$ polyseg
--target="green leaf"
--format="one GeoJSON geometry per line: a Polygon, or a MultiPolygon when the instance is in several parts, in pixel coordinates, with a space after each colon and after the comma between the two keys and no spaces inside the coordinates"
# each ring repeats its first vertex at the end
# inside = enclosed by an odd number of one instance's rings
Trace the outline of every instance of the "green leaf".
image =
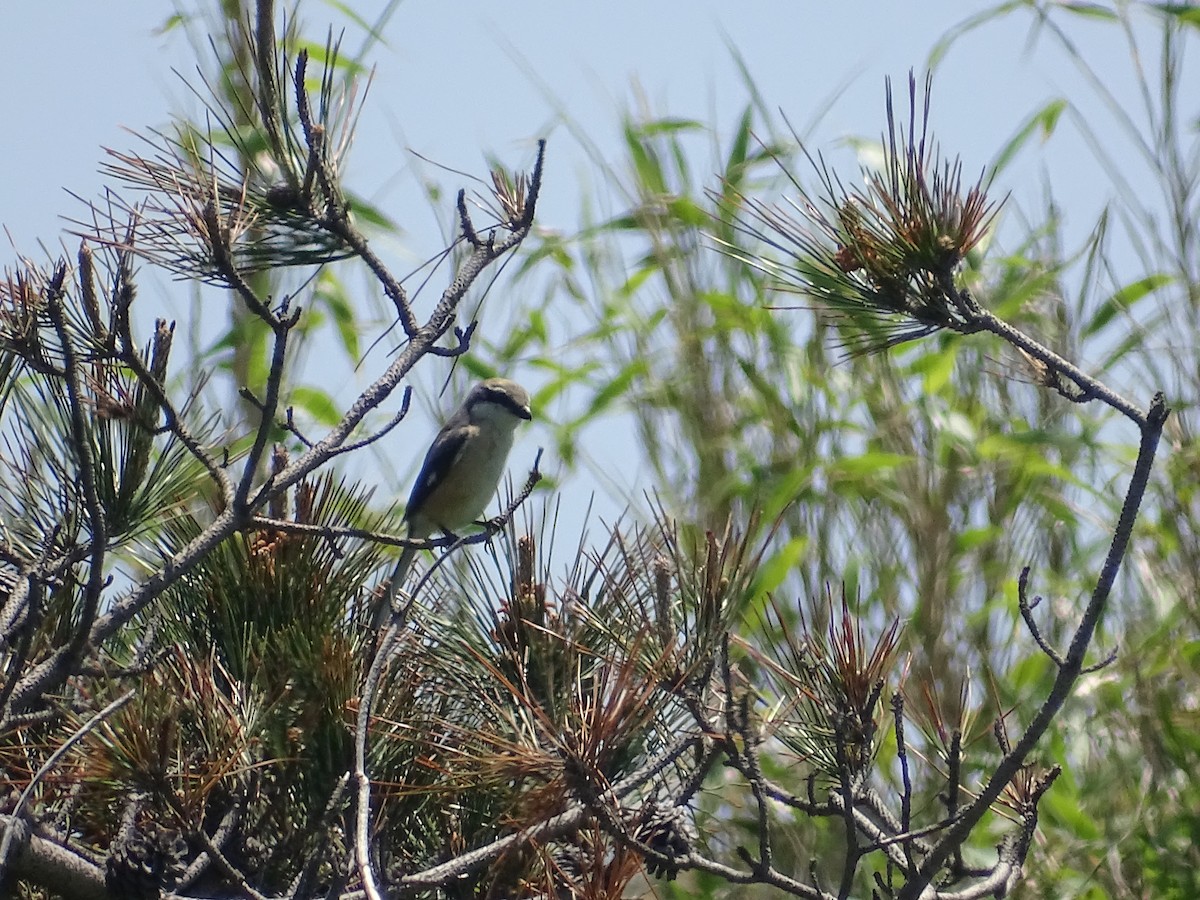
{"type": "MultiPolygon", "coordinates": [[[[307,50],[311,62],[319,63],[322,67],[334,64],[335,69],[351,76],[360,76],[365,74],[369,71],[361,62],[339,54],[335,56],[331,52],[331,48],[324,43],[305,40],[298,40],[296,44],[296,52],[307,50]]],[[[320,79],[310,78],[309,79],[319,90],[320,84],[320,79]]]]}
{"type": "MultiPolygon", "coordinates": [[[[1068,483],[1082,486],[1078,478],[1069,469],[1048,459],[1045,452],[1047,447],[1060,447],[1066,452],[1073,450],[1075,439],[1066,435],[1037,430],[1011,434],[995,434],[985,437],[976,444],[976,451],[981,459],[1001,459],[1017,467],[1025,477],[1048,477],[1058,479],[1068,483]]],[[[1044,497],[1043,501],[1048,502],[1050,497],[1044,497]]]]}
{"type": "Polygon", "coordinates": [[[890,471],[908,464],[912,461],[909,455],[877,451],[872,451],[856,456],[841,458],[831,461],[828,467],[830,477],[835,477],[839,475],[854,477],[882,472],[890,471]]]}
{"type": "Polygon", "coordinates": [[[1184,24],[1200,28],[1200,8],[1190,4],[1178,4],[1157,3],[1148,5],[1157,11],[1173,18],[1184,24]]]}
{"type": "Polygon", "coordinates": [[[659,160],[643,139],[644,132],[630,124],[626,129],[626,144],[641,193],[652,195],[667,193],[665,178],[659,160]]]}
{"type": "MultiPolygon", "coordinates": [[[[1144,327],[1131,330],[1103,359],[1100,363],[1100,371],[1107,371],[1130,351],[1138,350],[1144,351],[1145,347],[1147,327],[1151,323],[1143,323],[1144,327]]],[[[1161,317],[1156,315],[1152,321],[1157,322],[1161,317]]]]}
{"type": "Polygon", "coordinates": [[[993,311],[1002,318],[1014,316],[1028,303],[1049,292],[1054,292],[1057,286],[1060,272],[1057,267],[1039,270],[1033,262],[1022,257],[1014,257],[1001,261],[1002,264],[1011,268],[1016,278],[994,297],[993,311]]]}
{"type": "Polygon", "coordinates": [[[586,418],[591,418],[605,410],[615,401],[624,396],[633,380],[649,371],[646,361],[638,359],[629,363],[610,381],[594,395],[588,409],[586,418]]]}
{"type": "Polygon", "coordinates": [[[769,521],[782,514],[806,489],[810,489],[813,481],[813,465],[798,465],[771,484],[771,494],[762,501],[762,512],[765,520],[769,521]]]}
{"type": "Polygon", "coordinates": [[[342,282],[326,270],[321,275],[315,295],[316,300],[333,318],[343,348],[348,358],[356,361],[359,356],[359,328],[355,318],[353,305],[349,298],[342,282]]]}
{"type": "Polygon", "coordinates": [[[671,215],[684,224],[696,228],[700,228],[710,223],[710,215],[689,198],[684,196],[680,196],[669,200],[667,208],[671,215]]]}
{"type": "Polygon", "coordinates": [[[1028,0],[1010,0],[972,16],[950,29],[932,48],[926,62],[926,68],[930,71],[934,71],[955,43],[963,36],[997,18],[1002,17],[1015,10],[1023,9],[1029,6],[1028,0]]]}
{"type": "Polygon", "coordinates": [[[665,117],[640,124],[638,130],[642,136],[646,137],[667,134],[706,130],[704,123],[697,120],[669,117],[665,117]]]}
{"type": "Polygon", "coordinates": [[[660,272],[659,267],[651,265],[643,265],[634,271],[618,289],[620,296],[627,298],[633,296],[645,281],[652,276],[660,272]]]}
{"type": "Polygon", "coordinates": [[[1059,97],[1048,102],[1032,114],[1016,133],[1001,150],[991,167],[993,176],[1005,168],[1036,133],[1044,143],[1052,135],[1062,113],[1067,107],[1067,101],[1059,97]]]}
{"type": "Polygon", "coordinates": [[[1039,811],[1047,820],[1067,829],[1077,838],[1088,840],[1097,840],[1103,835],[1095,822],[1080,805],[1078,795],[1058,788],[1056,784],[1054,789],[1050,790],[1043,796],[1039,806],[1039,811]]]}
{"type": "Polygon", "coordinates": [[[180,13],[176,13],[164,20],[162,24],[155,29],[156,36],[161,36],[189,23],[189,18],[180,13]]]}
{"type": "Polygon", "coordinates": [[[755,598],[767,595],[779,588],[790,572],[796,569],[807,548],[808,540],[802,537],[791,539],[777,552],[764,561],[755,573],[748,595],[755,598]]]}
{"type": "Polygon", "coordinates": [[[726,164],[724,173],[725,191],[734,188],[741,183],[752,133],[753,110],[748,105],[743,112],[737,128],[726,164]]]}
{"type": "Polygon", "coordinates": [[[382,41],[382,36],[377,30],[372,27],[370,23],[358,14],[349,3],[341,2],[338,0],[325,0],[326,4],[339,12],[376,40],[382,41]]]}
{"type": "Polygon", "coordinates": [[[1100,4],[1079,2],[1079,0],[1073,0],[1069,3],[1060,3],[1057,7],[1067,12],[1087,18],[1100,19],[1106,21],[1119,21],[1119,16],[1112,10],[1100,4]]]}
{"type": "Polygon", "coordinates": [[[1019,660],[1009,671],[1006,679],[1014,695],[1026,697],[1040,694],[1049,683],[1051,679],[1050,668],[1052,662],[1041,652],[1031,654],[1019,660]]]}
{"type": "Polygon", "coordinates": [[[956,535],[954,541],[955,551],[959,553],[965,553],[978,547],[986,545],[995,540],[1003,534],[1004,530],[999,525],[990,525],[966,530],[956,535]]]}
{"type": "Polygon", "coordinates": [[[910,368],[912,372],[923,376],[923,392],[928,395],[936,394],[943,389],[950,380],[953,374],[957,355],[958,342],[952,342],[939,352],[922,354],[913,363],[910,368]]]}
{"type": "Polygon", "coordinates": [[[1081,336],[1085,338],[1095,335],[1104,328],[1120,313],[1126,313],[1139,301],[1150,295],[1161,287],[1174,282],[1174,277],[1165,273],[1156,273],[1144,277],[1121,288],[1101,303],[1089,321],[1082,330],[1081,336]]]}
{"type": "Polygon", "coordinates": [[[397,231],[399,227],[380,209],[356,194],[350,194],[348,203],[353,215],[359,224],[368,224],[382,230],[397,231]]]}
{"type": "Polygon", "coordinates": [[[323,425],[330,426],[335,425],[341,418],[341,414],[331,395],[317,388],[306,386],[298,386],[291,391],[291,399],[292,405],[302,410],[315,421],[323,425]]]}

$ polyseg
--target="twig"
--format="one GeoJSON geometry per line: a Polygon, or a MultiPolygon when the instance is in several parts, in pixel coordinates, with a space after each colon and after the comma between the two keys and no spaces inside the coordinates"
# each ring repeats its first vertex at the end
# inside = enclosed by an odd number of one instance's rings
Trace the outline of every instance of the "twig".
{"type": "MultiPolygon", "coordinates": [[[[943,798],[947,812],[947,821],[956,821],[959,810],[959,801],[962,788],[961,781],[962,743],[963,733],[956,727],[952,732],[947,757],[947,785],[945,794],[943,798]]],[[[961,847],[956,847],[953,855],[956,870],[962,867],[961,847]]]]}
{"type": "MultiPolygon", "coordinates": [[[[313,443],[307,436],[300,431],[294,420],[294,408],[289,405],[285,410],[285,414],[282,420],[276,420],[276,427],[292,435],[307,448],[311,448],[313,443]]],[[[249,404],[262,416],[266,410],[265,405],[248,386],[243,386],[238,389],[238,396],[249,404]]]]}
{"type": "Polygon", "coordinates": [[[1149,423],[1149,417],[1134,404],[1046,347],[977,304],[972,299],[974,319],[982,328],[1027,353],[1052,370],[1077,385],[1082,393],[1078,400],[1097,399],[1133,421],[1144,433],[1149,423]]]}
{"type": "Polygon", "coordinates": [[[385,610],[390,609],[390,621],[379,642],[361,692],[355,730],[355,760],[354,775],[357,791],[357,804],[355,820],[355,857],[366,893],[374,900],[373,892],[377,892],[370,862],[368,831],[370,815],[370,781],[366,766],[366,744],[371,711],[384,667],[399,647],[394,639],[404,626],[413,602],[436,569],[459,547],[467,543],[488,540],[504,527],[516,510],[529,496],[541,477],[539,466],[542,453],[540,447],[524,488],[516,495],[502,514],[488,522],[485,531],[473,539],[455,538],[447,550],[423,576],[402,609],[395,609],[393,602],[398,586],[394,578],[385,591],[382,601],[385,610]]]}
{"type": "Polygon", "coordinates": [[[406,335],[412,340],[421,331],[404,288],[373,251],[365,238],[350,221],[345,202],[327,163],[323,128],[313,121],[305,81],[307,53],[302,51],[297,59],[293,81],[299,118],[309,150],[308,177],[315,174],[326,194],[326,207],[317,217],[319,224],[342,241],[367,265],[392,301],[406,335]]]}
{"type": "Polygon", "coordinates": [[[395,428],[408,414],[411,403],[412,390],[411,386],[406,386],[402,394],[400,410],[396,413],[390,421],[376,432],[355,442],[351,442],[338,449],[336,455],[342,455],[352,452],[369,445],[383,437],[395,428]]]}
{"type": "MultiPolygon", "coordinates": [[[[239,823],[242,811],[242,802],[231,803],[228,810],[211,838],[200,829],[205,840],[210,840],[212,844],[220,850],[239,823]]],[[[192,862],[179,879],[175,886],[176,891],[186,890],[208,867],[214,859],[211,854],[201,853],[192,862]]],[[[241,802],[245,801],[244,794],[241,802]]]]}
{"type": "Polygon", "coordinates": [[[250,886],[244,874],[232,864],[213,840],[201,829],[194,834],[201,844],[226,877],[234,883],[244,896],[253,900],[267,900],[266,896],[260,893],[250,886]]]}
{"type": "Polygon", "coordinates": [[[694,851],[683,859],[676,861],[676,865],[710,873],[732,884],[764,884],[776,888],[794,896],[816,900],[836,900],[835,896],[786,876],[773,868],[752,872],[744,872],[701,855],[694,851]]]}
{"type": "MultiPolygon", "coordinates": [[[[317,836],[328,828],[342,805],[343,799],[349,780],[349,773],[344,773],[336,782],[323,812],[312,833],[317,836]]],[[[315,876],[318,868],[325,855],[325,847],[319,844],[317,850],[310,856],[293,881],[288,892],[289,897],[301,896],[308,888],[309,884],[315,876]]]]}
{"type": "Polygon", "coordinates": [[[1067,700],[1084,667],[1083,661],[1100,618],[1104,611],[1130,540],[1133,528],[1144,497],[1164,424],[1169,414],[1163,395],[1157,393],[1144,416],[1140,412],[1134,420],[1144,422],[1137,458],[1109,551],[1086,609],[1075,632],[1048,696],[1013,749],[1004,756],[983,788],[954,824],[950,826],[923,862],[917,874],[899,893],[898,900],[916,900],[938,870],[963,842],[1017,772],[1067,700]]]}
{"type": "MultiPolygon", "coordinates": [[[[941,821],[921,829],[905,830],[885,804],[881,796],[874,789],[866,788],[859,791],[856,796],[856,810],[861,813],[864,820],[874,822],[877,831],[894,836],[887,837],[877,834],[875,840],[877,846],[884,849],[887,845],[908,841],[912,842],[916,850],[924,855],[932,844],[923,840],[924,835],[936,833],[946,827],[949,821],[941,821]]],[[[836,804],[836,797],[832,797],[832,802],[836,804]]]]}
{"type": "Polygon", "coordinates": [[[204,232],[213,261],[213,266],[221,281],[233,290],[251,312],[275,331],[281,327],[282,321],[258,295],[241,274],[233,258],[230,230],[221,220],[218,211],[218,199],[214,194],[206,203],[202,211],[204,232]]]}
{"type": "Polygon", "coordinates": [[[988,876],[960,891],[948,891],[926,892],[922,897],[932,896],[938,900],[980,900],[1006,896],[1020,877],[1020,864],[1010,858],[1012,854],[1010,847],[1013,838],[1009,837],[1002,842],[999,849],[1000,860],[988,876]]]}
{"type": "Polygon", "coordinates": [[[858,835],[855,814],[855,802],[853,786],[853,775],[850,768],[845,731],[847,716],[843,714],[836,714],[833,718],[833,728],[835,740],[835,749],[838,772],[838,784],[831,797],[841,801],[841,811],[844,825],[845,851],[841,881],[838,894],[839,900],[847,900],[853,885],[853,880],[861,854],[858,844],[858,835]]]}
{"type": "MultiPolygon", "coordinates": [[[[56,525],[45,538],[41,552],[36,560],[18,563],[18,571],[8,587],[8,596],[4,605],[0,610],[0,648],[4,647],[10,636],[22,620],[28,623],[37,621],[39,609],[31,602],[35,580],[39,586],[39,592],[47,574],[48,559],[61,531],[61,525],[56,525]],[[28,602],[28,611],[21,615],[28,602]]],[[[2,710],[12,688],[12,683],[7,683],[0,690],[0,710],[2,710]]],[[[76,547],[74,551],[86,554],[86,548],[76,547]]]]}
{"type": "Polygon", "coordinates": [[[758,757],[758,749],[761,739],[759,735],[751,732],[749,725],[748,693],[742,699],[738,724],[743,743],[742,756],[745,762],[745,772],[755,799],[758,822],[759,858],[755,866],[770,870],[773,866],[770,823],[768,813],[767,796],[761,767],[758,757]]]}
{"type": "MultiPolygon", "coordinates": [[[[857,800],[853,806],[847,808],[842,794],[836,789],[830,792],[830,806],[832,810],[852,822],[857,833],[861,833],[873,846],[882,850],[894,864],[902,868],[906,862],[903,849],[896,845],[901,842],[902,835],[897,835],[889,832],[876,821],[865,814],[857,800]]],[[[858,844],[856,838],[855,845],[859,859],[868,848],[858,844]]],[[[853,864],[857,868],[857,858],[853,864]]]]}
{"type": "MultiPolygon", "coordinates": [[[[450,884],[506,853],[532,842],[542,843],[574,832],[588,813],[587,804],[578,801],[565,811],[542,822],[492,842],[485,846],[459,855],[453,859],[423,871],[404,876],[392,886],[398,889],[426,889],[450,884]]],[[[621,798],[642,786],[686,753],[705,744],[705,739],[697,735],[684,735],[658,757],[613,785],[610,790],[613,796],[621,798]]],[[[680,860],[673,860],[673,864],[679,864],[680,860]]]]}
{"type": "MultiPolygon", "coordinates": [[[[900,826],[902,834],[907,835],[911,827],[912,785],[908,762],[908,758],[904,732],[904,696],[897,690],[892,697],[892,707],[898,759],[901,772],[901,813],[900,826]]],[[[913,855],[913,847],[911,839],[907,837],[902,842],[905,864],[904,869],[906,876],[911,876],[916,867],[913,855]]]]}
{"type": "Polygon", "coordinates": [[[61,665],[69,670],[81,655],[97,613],[101,593],[105,585],[104,563],[108,542],[107,519],[98,491],[94,445],[85,420],[78,358],[67,329],[62,302],[62,284],[67,268],[61,264],[47,289],[47,311],[59,338],[63,359],[70,412],[71,444],[75,451],[80,487],[88,517],[90,554],[88,580],[84,593],[79,623],[62,657],[61,665]]]}
{"type": "MultiPolygon", "coordinates": [[[[679,864],[679,859],[655,849],[632,834],[626,824],[619,819],[616,812],[594,788],[588,776],[580,774],[577,778],[574,786],[580,794],[587,811],[591,813],[607,833],[624,847],[633,851],[663,869],[675,869],[679,864]]],[[[617,800],[612,798],[617,810],[621,809],[617,800]]]]}
{"type": "Polygon", "coordinates": [[[1080,672],[1081,675],[1091,674],[1106,668],[1115,662],[1119,655],[1119,650],[1115,648],[1098,661],[1091,665],[1082,668],[1080,672]]]}
{"type": "Polygon", "coordinates": [[[269,443],[275,426],[275,419],[280,397],[289,334],[292,327],[297,323],[300,310],[298,306],[289,318],[274,320],[279,323],[273,326],[274,336],[272,357],[266,382],[266,390],[254,443],[243,465],[242,476],[234,495],[233,505],[240,515],[247,515],[252,507],[247,503],[253,482],[269,443]]]}
{"type": "Polygon", "coordinates": [[[452,347],[445,347],[438,345],[432,346],[429,351],[430,355],[446,358],[454,358],[464,354],[470,349],[470,342],[478,324],[477,320],[473,320],[466,328],[454,327],[454,334],[458,343],[452,347]]]}
{"type": "MultiPolygon", "coordinates": [[[[130,275],[127,271],[122,280],[121,292],[116,305],[119,311],[115,318],[116,337],[120,343],[119,359],[133,371],[143,389],[148,391],[164,417],[167,430],[176,437],[192,456],[202,464],[221,492],[224,505],[228,506],[233,500],[233,485],[228,475],[214,457],[206,451],[198,439],[191,432],[168,396],[161,382],[147,365],[133,339],[128,309],[133,297],[133,287],[130,275]]],[[[127,252],[119,252],[118,273],[129,265],[127,252]]]]}
{"type": "Polygon", "coordinates": [[[1018,607],[1021,615],[1035,641],[1039,647],[1051,660],[1058,668],[1064,664],[1062,658],[1055,649],[1050,646],[1043,636],[1033,616],[1032,610],[1041,602],[1041,596],[1036,597],[1030,603],[1027,592],[1030,567],[1026,566],[1022,569],[1018,581],[1018,607]]]}

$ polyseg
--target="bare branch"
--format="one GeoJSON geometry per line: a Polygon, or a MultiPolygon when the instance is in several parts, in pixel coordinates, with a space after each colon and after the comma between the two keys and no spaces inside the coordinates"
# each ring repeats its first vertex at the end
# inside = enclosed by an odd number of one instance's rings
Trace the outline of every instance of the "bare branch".
{"type": "Polygon", "coordinates": [[[0,824],[4,827],[6,836],[12,833],[11,868],[15,874],[73,900],[112,900],[106,886],[104,870],[56,840],[33,833],[28,823],[16,816],[0,814],[0,824]]]}
{"type": "Polygon", "coordinates": [[[1028,599],[1028,582],[1030,569],[1027,565],[1022,571],[1018,580],[1018,605],[1020,613],[1036,643],[1058,668],[1063,665],[1063,660],[1056,650],[1050,646],[1041,633],[1040,629],[1033,617],[1032,610],[1042,601],[1040,596],[1034,598],[1032,602],[1028,599]]]}
{"type": "Polygon", "coordinates": [[[967,836],[1015,775],[1069,697],[1084,668],[1083,662],[1095,630],[1106,606],[1129,543],[1135,521],[1142,503],[1164,424],[1169,414],[1162,393],[1155,396],[1146,413],[1138,417],[1144,421],[1137,458],[1108,554],[1090,599],[1055,678],[1050,694],[1035,714],[1021,738],[996,767],[983,789],[944,834],[922,864],[916,878],[912,879],[898,895],[898,900],[916,900],[948,857],[961,847],[967,836]]]}
{"type": "MultiPolygon", "coordinates": [[[[892,697],[893,722],[897,746],[897,758],[900,765],[901,779],[901,806],[900,829],[903,834],[907,835],[911,828],[912,784],[908,761],[908,755],[904,731],[904,700],[902,692],[896,691],[892,697]]],[[[903,870],[908,875],[915,871],[912,840],[907,837],[901,842],[905,860],[903,870]]]]}

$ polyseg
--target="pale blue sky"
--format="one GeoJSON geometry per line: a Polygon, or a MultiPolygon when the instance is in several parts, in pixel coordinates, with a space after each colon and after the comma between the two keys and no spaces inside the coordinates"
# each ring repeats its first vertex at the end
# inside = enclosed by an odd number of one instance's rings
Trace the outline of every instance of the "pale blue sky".
{"type": "MultiPolygon", "coordinates": [[[[883,77],[902,83],[910,68],[921,72],[932,46],[951,26],[990,4],[934,0],[902,2],[712,2],[708,0],[485,3],[414,0],[401,5],[371,57],[378,66],[347,175],[353,188],[378,203],[406,230],[402,244],[387,249],[399,272],[440,249],[444,243],[418,186],[411,149],[448,166],[483,175],[485,152],[514,165],[528,165],[537,136],[551,139],[539,224],[569,232],[578,224],[581,181],[597,182],[581,150],[557,121],[547,88],[602,147],[618,152],[620,111],[630,105],[635,80],[656,112],[714,122],[728,134],[748,99],[726,44],[738,47],[767,102],[802,126],[839,85],[849,85],[813,135],[813,146],[829,149],[848,136],[877,136],[882,126],[883,77]]],[[[61,215],[79,215],[82,207],[63,188],[91,198],[100,192],[100,145],[133,149],[137,143],[121,129],[162,126],[173,109],[196,113],[197,104],[171,69],[192,77],[196,62],[182,33],[155,35],[171,7],[160,0],[10,2],[0,12],[6,47],[5,137],[0,140],[0,219],[20,252],[39,258],[37,240],[53,245],[62,233],[61,215]]],[[[942,63],[934,86],[934,127],[945,151],[962,156],[967,174],[980,171],[1037,107],[1055,95],[1066,98],[1103,134],[1108,117],[1072,66],[1045,41],[1027,48],[1028,15],[995,21],[964,38],[942,63]]],[[[1113,189],[1067,119],[1051,143],[1022,157],[1000,177],[997,189],[1012,194],[1013,209],[1041,207],[1043,177],[1053,184],[1071,236],[1081,242],[1113,189]]],[[[1072,39],[1105,72],[1110,90],[1132,108],[1137,97],[1118,29],[1068,16],[1072,39]]],[[[143,293],[144,316],[182,316],[188,305],[165,281],[161,292],[143,293]]],[[[400,480],[417,464],[421,441],[394,439],[400,480]]],[[[534,428],[517,447],[511,469],[523,473],[536,445],[550,442],[534,428]]],[[[319,35],[333,8],[312,0],[304,8],[309,34],[319,35]]],[[[636,498],[647,485],[623,462],[627,495],[636,498]]],[[[356,378],[346,371],[325,386],[349,396],[356,378]]],[[[353,2],[367,20],[384,4],[353,2]]],[[[1137,276],[1133,256],[1114,260],[1137,276]]],[[[621,498],[607,498],[607,514],[620,507],[621,498]]],[[[458,186],[453,176],[438,176],[450,191],[458,186]]],[[[1138,163],[1130,162],[1130,178],[1139,185],[1138,163]]],[[[351,30],[348,44],[354,48],[362,35],[351,30]]]]}
{"type": "MultiPolygon", "coordinates": [[[[755,2],[736,4],[708,0],[584,3],[512,2],[502,5],[415,0],[401,4],[373,58],[379,67],[356,150],[352,179],[360,190],[383,199],[401,190],[409,160],[405,145],[448,165],[479,173],[483,151],[518,160],[536,137],[549,134],[555,178],[548,180],[543,225],[569,227],[574,221],[582,159],[567,137],[551,130],[555,115],[542,90],[522,69],[535,73],[600,143],[617,143],[617,112],[629,103],[635,79],[657,111],[715,121],[730,129],[747,98],[725,42],[739,48],[768,103],[802,124],[841,83],[850,86],[824,118],[818,137],[830,142],[847,135],[876,135],[881,125],[882,78],[902,79],[911,67],[920,72],[932,46],[949,27],[990,4],[944,1],[839,3],[755,2]]],[[[9,49],[5,117],[13,126],[0,151],[13,178],[0,185],[0,217],[25,249],[35,238],[54,239],[58,214],[76,209],[61,187],[91,197],[99,187],[98,146],[132,146],[121,128],[162,124],[172,110],[197,106],[171,68],[193,75],[193,52],[179,32],[155,36],[170,7],[159,0],[128,0],[106,5],[82,0],[59,0],[53,3],[10,4],[1,16],[9,49]]],[[[1058,52],[1024,51],[1028,17],[1008,16],[966,37],[945,60],[936,81],[934,115],[942,144],[963,156],[969,170],[984,165],[1038,103],[1057,95],[1087,105],[1092,99],[1058,52]]],[[[1092,202],[1077,217],[1088,222],[1103,195],[1092,188],[1082,146],[1061,136],[1043,164],[1063,196],[1092,202]]],[[[1072,36],[1096,63],[1113,60],[1111,88],[1132,104],[1134,95],[1117,29],[1069,17],[1072,36]]],[[[304,16],[314,36],[336,13],[322,3],[308,0],[304,16]]],[[[1037,175],[1031,164],[1004,186],[1021,195],[1021,179],[1037,175]]],[[[374,0],[352,4],[368,20],[383,4],[374,0]]],[[[420,230],[398,209],[390,210],[411,232],[420,230]]]]}

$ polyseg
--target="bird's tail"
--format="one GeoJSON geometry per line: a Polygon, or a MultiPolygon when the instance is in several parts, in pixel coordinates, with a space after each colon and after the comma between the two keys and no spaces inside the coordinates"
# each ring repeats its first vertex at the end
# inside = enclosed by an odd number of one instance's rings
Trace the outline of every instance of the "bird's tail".
{"type": "Polygon", "coordinates": [[[379,632],[389,625],[395,610],[395,600],[400,586],[405,580],[417,552],[414,547],[405,547],[389,581],[383,593],[383,597],[376,608],[373,618],[372,627],[379,632]]]}

